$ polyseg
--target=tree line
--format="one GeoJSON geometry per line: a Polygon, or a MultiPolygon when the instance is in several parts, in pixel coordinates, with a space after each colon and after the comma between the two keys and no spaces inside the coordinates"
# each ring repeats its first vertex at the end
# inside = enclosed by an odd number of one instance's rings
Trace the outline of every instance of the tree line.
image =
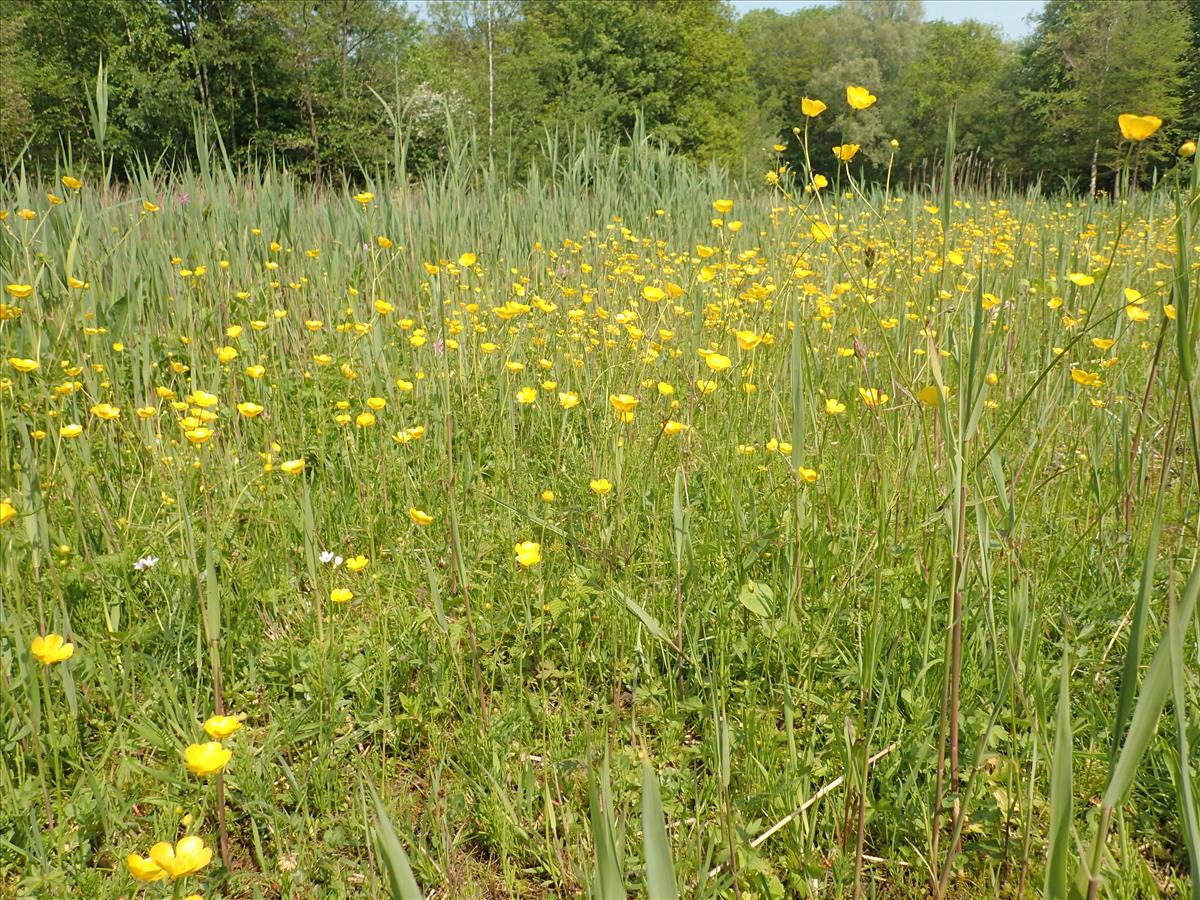
{"type": "Polygon", "coordinates": [[[786,13],[760,9],[740,16],[723,0],[433,0],[418,5],[391,0],[0,0],[0,157],[47,168],[64,152],[79,162],[105,157],[119,172],[142,161],[182,162],[195,153],[197,128],[215,134],[238,165],[280,164],[320,179],[356,178],[403,157],[407,171],[418,176],[436,171],[465,139],[480,159],[521,179],[531,164],[584,130],[616,143],[638,129],[687,157],[751,172],[801,162],[802,97],[822,98],[830,108],[807,125],[814,166],[829,167],[833,144],[861,144],[861,160],[879,176],[890,164],[894,181],[916,181],[941,152],[949,110],[955,109],[959,145],[1014,181],[1081,191],[1105,187],[1127,151],[1114,124],[1119,112],[1154,113],[1166,122],[1159,136],[1137,149],[1142,172],[1169,165],[1180,144],[1200,132],[1200,0],[1048,0],[1027,39],[1012,43],[990,24],[926,20],[920,0],[853,0],[786,13]],[[851,116],[843,94],[848,83],[867,85],[880,102],[851,116]],[[107,90],[95,94],[101,65],[107,90]]]}

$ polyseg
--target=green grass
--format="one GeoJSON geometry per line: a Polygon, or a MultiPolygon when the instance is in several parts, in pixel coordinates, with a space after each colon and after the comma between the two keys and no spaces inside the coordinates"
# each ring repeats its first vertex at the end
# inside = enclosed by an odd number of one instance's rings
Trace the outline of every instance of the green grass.
{"type": "Polygon", "coordinates": [[[218,704],[245,718],[223,779],[230,854],[186,881],[207,896],[327,896],[441,891],[440,896],[669,896],[855,896],[1062,894],[1094,877],[1099,897],[1178,896],[1194,890],[1196,693],[1196,555],[1200,540],[1196,434],[1196,173],[1184,170],[1124,203],[981,195],[948,179],[932,193],[861,188],[814,151],[832,185],[815,195],[789,176],[774,190],[696,170],[641,142],[610,154],[588,139],[516,188],[460,151],[441,180],[415,185],[380,174],[365,206],[352,189],[310,188],[281,171],[235,174],[205,142],[195,171],[145,170],[127,186],[70,165],[44,179],[17,169],[4,185],[0,281],[35,288],[0,325],[0,355],[40,361],[29,374],[2,363],[0,490],[16,513],[0,527],[0,884],[14,896],[131,896],[125,855],[192,832],[218,851],[218,784],[187,772],[182,757],[218,704]],[[218,395],[212,438],[193,447],[155,387],[218,395]],[[29,654],[31,639],[53,630],[76,644],[71,660],[45,668],[29,654]],[[319,561],[322,550],[370,559],[358,575],[319,561]],[[608,398],[624,392],[640,399],[632,424],[620,423],[608,398]],[[541,564],[518,567],[514,544],[540,542],[541,564]],[[1124,288],[1144,293],[1147,322],[1129,318],[1124,288]],[[386,400],[373,427],[355,426],[369,396],[386,400]],[[810,223],[834,221],[843,225],[829,242],[814,241],[810,223]],[[949,398],[930,408],[912,395],[944,384],[949,398]],[[712,349],[733,361],[714,373],[697,351],[712,349]],[[100,401],[122,409],[110,423],[88,413],[100,401]],[[492,311],[512,300],[532,307],[507,320],[492,311]],[[860,387],[890,396],[875,410],[860,399],[860,387]],[[234,405],[250,399],[266,412],[244,419],[234,405]],[[1098,387],[1076,383],[1070,368],[1100,375],[1098,387]],[[414,425],[425,435],[401,445],[391,435],[414,425]],[[769,338],[744,351],[735,330],[769,338]],[[303,475],[281,474],[279,463],[300,457],[303,475]],[[556,394],[570,389],[582,402],[564,411],[556,394]],[[427,528],[410,521],[410,506],[434,516],[427,528]],[[514,399],[526,385],[538,389],[532,408],[514,399]],[[615,486],[601,498],[588,485],[603,476],[615,486]]]}

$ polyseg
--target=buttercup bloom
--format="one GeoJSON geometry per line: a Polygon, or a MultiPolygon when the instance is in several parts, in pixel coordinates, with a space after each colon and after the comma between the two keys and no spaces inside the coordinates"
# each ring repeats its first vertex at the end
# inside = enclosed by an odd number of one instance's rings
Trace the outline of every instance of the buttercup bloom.
{"type": "Polygon", "coordinates": [[[47,666],[67,660],[74,654],[74,644],[65,642],[62,636],[55,633],[51,633],[44,636],[34,637],[31,646],[32,655],[47,666]]]}
{"type": "Polygon", "coordinates": [[[863,402],[869,407],[873,409],[877,408],[888,401],[889,396],[875,388],[859,388],[859,395],[863,402]]]}
{"type": "Polygon", "coordinates": [[[819,99],[811,99],[803,96],[801,104],[801,111],[806,117],[813,118],[818,116],[827,109],[827,105],[819,99]]]}
{"type": "Polygon", "coordinates": [[[873,105],[877,99],[867,88],[861,86],[851,85],[846,88],[847,103],[856,110],[864,110],[873,105]]]}
{"type": "Polygon", "coordinates": [[[186,767],[195,774],[202,777],[221,771],[225,766],[231,757],[231,751],[223,747],[219,742],[211,741],[203,744],[192,744],[187,747],[184,754],[186,767]]]}
{"type": "Polygon", "coordinates": [[[30,373],[38,369],[40,365],[36,360],[27,358],[14,357],[10,357],[8,361],[10,365],[19,372],[24,373],[30,373]]]}
{"type": "Polygon", "coordinates": [[[539,564],[542,560],[541,548],[539,543],[531,541],[525,541],[515,545],[514,549],[517,563],[525,568],[530,568],[539,564]]]}
{"type": "Polygon", "coordinates": [[[190,835],[181,839],[173,846],[167,842],[161,842],[150,848],[149,859],[174,880],[194,873],[208,865],[212,858],[212,850],[206,846],[199,836],[190,835]]]}
{"type": "Polygon", "coordinates": [[[136,880],[144,882],[154,882],[167,877],[168,873],[149,857],[144,858],[134,852],[127,856],[127,868],[136,880]]]}
{"type": "Polygon", "coordinates": [[[210,738],[217,741],[229,737],[243,726],[242,716],[214,715],[204,722],[203,727],[210,738]]]}
{"type": "Polygon", "coordinates": [[[1128,140],[1136,142],[1144,141],[1158,131],[1162,125],[1162,121],[1159,117],[1151,115],[1120,114],[1118,118],[1118,125],[1123,136],[1128,140]]]}

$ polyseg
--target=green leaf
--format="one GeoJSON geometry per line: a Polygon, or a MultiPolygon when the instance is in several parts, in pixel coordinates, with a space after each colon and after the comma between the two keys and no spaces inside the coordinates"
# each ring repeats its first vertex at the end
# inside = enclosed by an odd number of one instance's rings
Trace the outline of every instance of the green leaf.
{"type": "Polygon", "coordinates": [[[759,618],[766,619],[772,617],[771,606],[773,602],[773,591],[767,584],[749,580],[742,586],[737,599],[746,609],[759,618]]]}
{"type": "Polygon", "coordinates": [[[654,771],[647,760],[643,760],[642,797],[643,843],[646,871],[647,897],[651,900],[674,900],[678,896],[669,838],[667,834],[658,780],[654,771]]]}
{"type": "Polygon", "coordinates": [[[626,606],[642,623],[653,636],[665,643],[677,652],[681,652],[662,626],[660,622],[642,606],[622,592],[618,590],[616,592],[626,606]]]}
{"type": "Polygon", "coordinates": [[[430,594],[430,600],[433,608],[435,620],[440,630],[444,633],[448,632],[448,625],[441,596],[436,574],[426,554],[419,555],[425,567],[430,594]]]}
{"type": "Polygon", "coordinates": [[[389,816],[378,794],[372,785],[368,785],[374,807],[376,819],[373,836],[382,863],[386,871],[391,896],[400,900],[423,900],[424,896],[413,874],[407,853],[395,832],[389,816]]]}
{"type": "MultiPolygon", "coordinates": [[[[1153,737],[1171,685],[1171,668],[1169,634],[1162,637],[1141,688],[1126,738],[1111,774],[1103,798],[1104,805],[1114,809],[1122,800],[1132,783],[1136,771],[1153,737]]],[[[1186,628],[1190,622],[1200,591],[1200,564],[1193,569],[1178,604],[1180,628],[1186,628]]]]}
{"type": "Polygon", "coordinates": [[[609,774],[609,763],[606,755],[598,780],[594,771],[589,771],[589,800],[596,865],[594,891],[599,890],[592,895],[599,900],[623,900],[627,897],[621,865],[619,860],[609,774]]]}
{"type": "Polygon", "coordinates": [[[1044,895],[1052,900],[1066,900],[1068,889],[1068,867],[1072,818],[1072,765],[1073,739],[1070,712],[1070,696],[1069,683],[1071,667],[1068,648],[1064,646],[1061,668],[1054,750],[1050,781],[1050,823],[1044,895]]]}
{"type": "Polygon", "coordinates": [[[1172,692],[1177,728],[1177,778],[1181,816],[1184,822],[1184,842],[1188,852],[1192,881],[1192,898],[1200,897],[1200,823],[1197,806],[1192,791],[1192,775],[1189,760],[1189,742],[1188,738],[1189,708],[1185,686],[1185,659],[1183,649],[1185,623],[1180,620],[1180,607],[1174,604],[1169,613],[1167,639],[1170,650],[1172,692]]]}
{"type": "Polygon", "coordinates": [[[1135,605],[1121,677],[1118,704],[1114,720],[1109,760],[1111,766],[1116,760],[1136,695],[1138,676],[1143,654],[1145,630],[1150,598],[1152,592],[1162,524],[1160,515],[1155,515],[1143,563],[1143,570],[1135,605]]]}

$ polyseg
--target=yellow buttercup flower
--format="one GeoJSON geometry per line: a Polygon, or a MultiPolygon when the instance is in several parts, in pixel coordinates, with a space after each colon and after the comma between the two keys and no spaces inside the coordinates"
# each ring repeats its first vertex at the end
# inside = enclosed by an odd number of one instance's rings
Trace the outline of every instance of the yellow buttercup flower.
{"type": "Polygon", "coordinates": [[[33,286],[29,284],[17,283],[10,283],[6,285],[6,290],[8,294],[17,299],[26,299],[33,293],[33,286]]]}
{"type": "Polygon", "coordinates": [[[732,200],[726,199],[719,199],[713,202],[713,206],[716,211],[722,215],[728,214],[733,209],[734,203],[732,200]]]}
{"type": "Polygon", "coordinates": [[[818,116],[827,109],[827,105],[819,99],[811,99],[807,97],[803,97],[801,103],[801,110],[803,115],[810,118],[814,118],[818,116]]]}
{"type": "Polygon", "coordinates": [[[705,358],[705,362],[710,369],[715,372],[720,372],[728,369],[731,365],[731,361],[728,357],[718,353],[709,353],[705,358]]]}
{"type": "Polygon", "coordinates": [[[150,859],[170,876],[173,880],[193,874],[208,865],[212,858],[212,849],[206,846],[199,836],[190,835],[181,839],[173,846],[167,842],[161,842],[154,845],[149,852],[150,859]]]}
{"type": "Polygon", "coordinates": [[[373,193],[368,191],[362,191],[354,195],[354,199],[364,207],[374,199],[373,193]]]}
{"type": "Polygon", "coordinates": [[[566,392],[559,392],[558,395],[559,404],[564,410],[568,410],[576,406],[580,403],[580,396],[575,392],[570,391],[566,392]]]}
{"type": "Polygon", "coordinates": [[[37,370],[40,366],[39,362],[29,358],[11,357],[7,360],[11,367],[22,373],[30,373],[37,370]]]}
{"type": "Polygon", "coordinates": [[[515,395],[516,400],[523,405],[531,405],[535,403],[537,398],[537,392],[536,388],[527,386],[518,390],[515,395]]]}
{"type": "Polygon", "coordinates": [[[147,213],[155,213],[161,210],[159,206],[147,200],[143,199],[142,202],[142,208],[147,213]]]}
{"type": "Polygon", "coordinates": [[[304,471],[306,464],[304,458],[285,461],[279,465],[280,470],[286,474],[291,475],[298,475],[304,471]]]}
{"type": "Polygon", "coordinates": [[[427,526],[434,521],[434,517],[421,509],[411,506],[408,510],[408,515],[412,522],[420,526],[427,526]]]}
{"type": "Polygon", "coordinates": [[[801,480],[810,484],[815,483],[819,478],[819,474],[816,470],[802,466],[798,466],[797,469],[797,473],[801,480]]]}
{"type": "Polygon", "coordinates": [[[90,412],[95,416],[103,420],[110,421],[119,418],[121,412],[119,408],[107,403],[100,403],[90,407],[90,412]]]}
{"type": "Polygon", "coordinates": [[[214,715],[204,722],[203,727],[205,732],[214,740],[221,740],[230,736],[240,729],[243,725],[243,716],[214,715]]]}
{"type": "Polygon", "coordinates": [[[65,641],[61,634],[51,633],[44,636],[38,636],[33,639],[31,646],[31,654],[44,665],[48,666],[70,659],[74,652],[74,645],[65,641]]]}
{"type": "Polygon", "coordinates": [[[860,388],[858,392],[861,400],[870,408],[875,409],[884,404],[889,400],[889,396],[875,388],[860,388]]]}
{"type": "Polygon", "coordinates": [[[346,559],[345,564],[346,569],[353,573],[357,573],[362,571],[368,566],[369,562],[368,558],[362,555],[357,556],[346,559]]]}
{"type": "Polygon", "coordinates": [[[1077,286],[1084,287],[1094,284],[1095,280],[1093,276],[1081,273],[1070,273],[1067,279],[1077,286]]]}
{"type": "Polygon", "coordinates": [[[223,747],[221,743],[216,741],[212,741],[202,744],[192,744],[187,747],[184,754],[186,767],[195,774],[202,777],[213,774],[222,770],[231,758],[231,751],[223,747]]]}
{"type": "Polygon", "coordinates": [[[212,429],[202,426],[185,431],[185,436],[190,443],[197,445],[204,444],[211,438],[214,433],[212,429]]]}
{"type": "Polygon", "coordinates": [[[1139,142],[1146,140],[1160,129],[1163,123],[1159,117],[1152,115],[1138,115],[1125,113],[1118,116],[1118,125],[1123,136],[1128,140],[1139,142]]]}
{"type": "Polygon", "coordinates": [[[742,350],[748,351],[752,350],[762,343],[763,338],[752,331],[746,330],[735,331],[736,340],[739,346],[742,350]]]}
{"type": "Polygon", "coordinates": [[[128,870],[135,879],[142,882],[154,882],[167,877],[168,872],[162,868],[149,857],[144,858],[135,853],[130,853],[126,860],[128,870]]]}
{"type": "Polygon", "coordinates": [[[938,406],[943,398],[943,394],[936,385],[929,385],[915,392],[914,396],[921,403],[928,406],[938,406]]]}
{"type": "Polygon", "coordinates": [[[460,267],[467,268],[474,266],[477,260],[476,254],[471,252],[465,252],[458,257],[458,264],[460,267]]]}
{"type": "Polygon", "coordinates": [[[371,412],[365,411],[358,414],[355,419],[356,426],[360,428],[366,428],[374,426],[377,420],[375,415],[371,412]]]}
{"type": "Polygon", "coordinates": [[[539,543],[531,541],[525,541],[515,545],[514,550],[517,563],[525,568],[530,568],[539,564],[542,560],[541,548],[539,543]]]}
{"type": "Polygon", "coordinates": [[[81,434],[83,430],[82,426],[77,423],[71,423],[60,427],[59,433],[61,438],[69,439],[76,438],[81,434]]]}
{"type": "Polygon", "coordinates": [[[5,524],[14,519],[17,513],[16,509],[8,498],[0,500],[0,525],[5,524]]]}
{"type": "Polygon", "coordinates": [[[609,480],[604,478],[590,480],[590,488],[595,493],[602,496],[607,494],[612,491],[613,486],[609,480]]]}
{"type": "Polygon", "coordinates": [[[259,416],[264,411],[264,407],[251,401],[245,401],[237,404],[236,408],[240,415],[247,418],[253,418],[259,416]]]}
{"type": "Polygon", "coordinates": [[[78,179],[69,175],[63,175],[60,182],[67,188],[73,190],[79,190],[82,186],[82,182],[78,179]]]}
{"type": "Polygon", "coordinates": [[[663,425],[662,431],[665,436],[676,436],[684,431],[689,429],[690,426],[674,420],[667,420],[663,425]]]}
{"type": "Polygon", "coordinates": [[[1178,155],[1183,158],[1189,159],[1195,156],[1197,148],[1197,144],[1195,140],[1188,140],[1181,145],[1178,151],[1178,155]]]}
{"type": "Polygon", "coordinates": [[[847,103],[853,108],[857,110],[864,110],[874,105],[877,100],[876,96],[870,93],[868,89],[862,86],[854,85],[849,85],[846,89],[846,93],[847,103]]]}
{"type": "Polygon", "coordinates": [[[344,588],[336,588],[330,591],[330,598],[333,603],[346,603],[353,599],[354,595],[350,589],[344,588]]]}
{"type": "Polygon", "coordinates": [[[845,412],[846,408],[845,404],[839,400],[834,398],[827,398],[824,406],[825,412],[829,415],[834,416],[839,415],[845,412]]]}
{"type": "Polygon", "coordinates": [[[838,159],[842,162],[850,162],[860,149],[860,145],[851,143],[847,143],[833,147],[833,152],[838,159]]]}
{"type": "Polygon", "coordinates": [[[625,393],[617,395],[610,395],[610,402],[616,412],[620,414],[631,412],[638,406],[639,400],[631,395],[625,393]]]}

